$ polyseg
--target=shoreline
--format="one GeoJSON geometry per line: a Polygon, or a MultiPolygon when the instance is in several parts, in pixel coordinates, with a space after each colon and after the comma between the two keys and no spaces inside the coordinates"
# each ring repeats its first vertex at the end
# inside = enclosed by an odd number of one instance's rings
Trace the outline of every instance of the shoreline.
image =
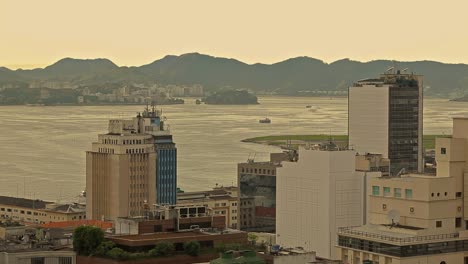
{"type": "MultiPolygon", "coordinates": [[[[316,144],[331,140],[339,144],[347,144],[348,139],[348,135],[339,134],[337,135],[314,134],[310,135],[275,135],[247,138],[240,141],[246,143],[251,143],[260,144],[279,147],[283,149],[296,149],[300,146],[310,144],[316,144]]],[[[435,139],[439,137],[450,137],[447,135],[423,135],[423,142],[425,150],[430,150],[435,148],[435,139]]]]}

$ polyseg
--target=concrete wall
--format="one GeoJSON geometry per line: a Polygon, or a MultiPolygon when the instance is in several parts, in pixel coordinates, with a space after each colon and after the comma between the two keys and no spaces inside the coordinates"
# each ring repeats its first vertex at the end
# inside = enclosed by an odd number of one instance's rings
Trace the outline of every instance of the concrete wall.
{"type": "Polygon", "coordinates": [[[278,168],[277,177],[277,243],[284,247],[302,247],[307,251],[316,251],[318,256],[328,258],[335,258],[336,231],[338,227],[362,225],[363,221],[362,202],[362,177],[355,173],[355,151],[321,151],[300,149],[298,162],[284,162],[282,168],[278,168]]]}
{"type": "Polygon", "coordinates": [[[211,254],[205,254],[195,257],[190,256],[186,255],[178,255],[170,257],[161,258],[157,258],[138,260],[119,261],[115,260],[102,258],[77,256],[77,264],[116,264],[120,263],[131,264],[151,264],[155,263],[162,264],[174,264],[172,263],[182,264],[203,263],[208,262],[219,257],[218,254],[213,253],[211,254]]]}
{"type": "Polygon", "coordinates": [[[349,145],[360,154],[370,153],[381,154],[386,158],[388,157],[389,121],[389,86],[378,87],[371,85],[367,85],[362,87],[349,87],[348,123],[349,145]]]}

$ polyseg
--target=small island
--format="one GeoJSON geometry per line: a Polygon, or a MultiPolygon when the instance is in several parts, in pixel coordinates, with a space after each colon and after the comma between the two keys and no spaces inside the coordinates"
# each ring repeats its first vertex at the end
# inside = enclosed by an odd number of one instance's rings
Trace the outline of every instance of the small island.
{"type": "Polygon", "coordinates": [[[225,90],[223,91],[216,92],[203,99],[206,104],[227,105],[239,105],[258,104],[258,98],[254,95],[245,90],[225,90]]]}

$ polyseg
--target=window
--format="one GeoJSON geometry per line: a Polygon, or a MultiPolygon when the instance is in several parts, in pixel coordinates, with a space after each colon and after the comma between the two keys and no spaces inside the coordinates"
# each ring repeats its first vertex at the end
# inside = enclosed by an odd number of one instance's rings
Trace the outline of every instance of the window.
{"type": "Polygon", "coordinates": [[[380,190],[379,186],[372,186],[372,195],[376,196],[380,195],[380,190]]]}
{"type": "Polygon", "coordinates": [[[401,197],[401,188],[394,188],[394,197],[399,198],[401,197]]]}
{"type": "Polygon", "coordinates": [[[438,228],[442,227],[442,221],[436,221],[436,227],[438,228]]]}
{"type": "Polygon", "coordinates": [[[58,264],[72,264],[72,257],[59,257],[58,260],[58,264]]]}
{"type": "Polygon", "coordinates": [[[456,192],[456,197],[458,198],[462,197],[462,192],[456,192]]]}
{"type": "Polygon", "coordinates": [[[162,225],[154,225],[153,227],[153,231],[156,232],[162,232],[163,228],[162,230],[162,225]]]}
{"type": "Polygon", "coordinates": [[[413,195],[412,189],[405,189],[405,198],[410,199],[412,199],[413,195]]]}
{"type": "Polygon", "coordinates": [[[390,187],[383,187],[383,192],[384,196],[390,196],[390,187]]]}
{"type": "Polygon", "coordinates": [[[43,257],[34,257],[32,258],[31,259],[31,264],[44,264],[45,262],[45,258],[43,257]]]}
{"type": "Polygon", "coordinates": [[[447,154],[446,153],[446,148],[441,148],[440,154],[441,153],[443,155],[447,154]]]}
{"type": "Polygon", "coordinates": [[[455,226],[456,228],[460,228],[462,224],[462,218],[456,218],[455,221],[455,226]]]}

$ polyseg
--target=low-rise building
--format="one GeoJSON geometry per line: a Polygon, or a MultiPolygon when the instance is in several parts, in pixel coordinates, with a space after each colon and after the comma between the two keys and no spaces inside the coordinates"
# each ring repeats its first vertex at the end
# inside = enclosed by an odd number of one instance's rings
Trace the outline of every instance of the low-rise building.
{"type": "Polygon", "coordinates": [[[230,228],[237,229],[238,227],[238,188],[233,186],[224,187],[222,186],[218,186],[210,190],[206,191],[178,193],[177,198],[177,206],[197,206],[206,207],[212,211],[213,215],[218,215],[225,216],[226,226],[230,228]]]}
{"type": "Polygon", "coordinates": [[[145,212],[145,216],[139,217],[133,217],[117,218],[115,221],[115,234],[120,235],[133,235],[154,233],[161,232],[172,232],[197,229],[218,229],[222,230],[226,228],[225,220],[225,216],[221,215],[214,215],[211,209],[204,206],[186,206],[182,205],[174,206],[162,206],[156,205],[149,209],[145,212]]]}
{"type": "Polygon", "coordinates": [[[86,218],[85,206],[78,204],[58,204],[36,199],[29,199],[12,197],[0,196],[0,220],[9,220],[29,223],[42,224],[52,222],[81,220],[86,218]]]}
{"type": "Polygon", "coordinates": [[[21,249],[19,250],[7,250],[0,253],[0,264],[38,264],[42,263],[71,264],[76,264],[76,254],[73,250],[69,249],[62,250],[42,249],[21,249]]]}

